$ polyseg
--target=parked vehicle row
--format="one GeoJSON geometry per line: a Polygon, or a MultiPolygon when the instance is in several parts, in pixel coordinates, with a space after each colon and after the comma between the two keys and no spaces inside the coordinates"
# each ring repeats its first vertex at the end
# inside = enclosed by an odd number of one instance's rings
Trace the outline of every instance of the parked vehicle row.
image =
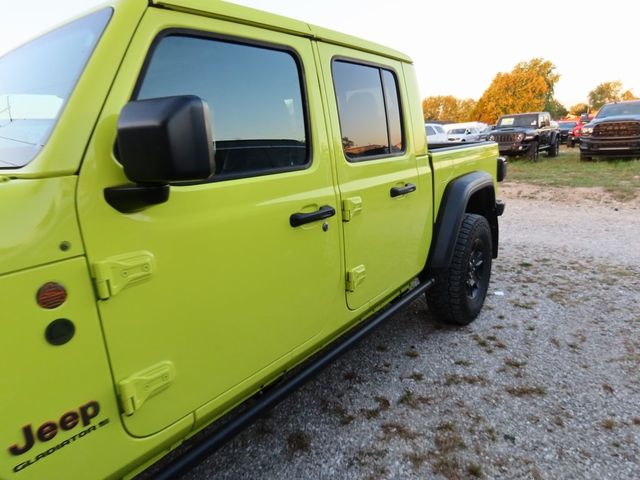
{"type": "Polygon", "coordinates": [[[561,134],[557,125],[553,125],[549,112],[531,112],[527,113],[505,115],[500,117],[493,132],[489,135],[488,140],[498,142],[500,154],[512,157],[524,156],[530,160],[536,161],[540,151],[546,151],[549,157],[556,157],[559,152],[561,134]]]}
{"type": "Polygon", "coordinates": [[[630,157],[640,157],[640,101],[627,101],[607,104],[603,106],[593,120],[583,126],[580,138],[580,159],[584,161],[593,159],[597,157],[611,158],[630,157]]]}
{"type": "Polygon", "coordinates": [[[570,138],[573,131],[579,124],[579,120],[559,120],[558,124],[560,132],[561,143],[569,145],[570,138]]]}
{"type": "Polygon", "coordinates": [[[467,123],[451,124],[425,123],[425,132],[430,143],[472,143],[487,140],[488,127],[484,123],[478,122],[465,122],[467,123]]]}
{"type": "Polygon", "coordinates": [[[640,100],[632,100],[605,104],[594,117],[584,114],[578,119],[566,119],[556,122],[552,120],[548,112],[534,112],[502,116],[487,139],[498,142],[500,154],[511,156],[524,156],[535,161],[540,151],[546,151],[549,157],[558,156],[560,144],[565,143],[569,148],[579,144],[581,161],[603,158],[640,157],[640,100]]]}

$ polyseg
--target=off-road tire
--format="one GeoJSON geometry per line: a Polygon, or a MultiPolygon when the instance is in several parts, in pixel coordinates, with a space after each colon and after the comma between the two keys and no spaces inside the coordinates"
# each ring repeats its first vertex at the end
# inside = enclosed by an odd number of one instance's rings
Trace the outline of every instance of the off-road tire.
{"type": "Polygon", "coordinates": [[[527,159],[533,162],[537,162],[539,153],[538,150],[538,141],[534,140],[530,142],[526,155],[527,159]]]}
{"type": "Polygon", "coordinates": [[[548,157],[557,157],[559,153],[560,145],[560,140],[556,138],[556,139],[553,144],[549,147],[548,152],[547,150],[548,157]]]}
{"type": "Polygon", "coordinates": [[[443,323],[462,326],[470,323],[478,316],[484,303],[490,279],[492,258],[492,239],[489,224],[485,217],[475,214],[465,214],[456,242],[451,264],[448,269],[437,276],[435,284],[426,294],[429,309],[437,320],[443,323]]]}

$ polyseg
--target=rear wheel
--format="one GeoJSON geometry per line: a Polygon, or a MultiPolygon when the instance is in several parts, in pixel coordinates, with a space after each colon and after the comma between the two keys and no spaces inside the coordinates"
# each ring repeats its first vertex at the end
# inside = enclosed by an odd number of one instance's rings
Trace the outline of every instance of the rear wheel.
{"type": "Polygon", "coordinates": [[[550,157],[557,157],[559,153],[560,146],[560,142],[557,138],[550,147],[547,153],[549,158],[550,157]]]}
{"type": "Polygon", "coordinates": [[[536,162],[538,159],[538,142],[534,140],[529,144],[529,146],[527,152],[527,158],[531,161],[536,162]]]}
{"type": "Polygon", "coordinates": [[[492,257],[492,239],[489,224],[485,217],[474,214],[465,214],[457,239],[451,264],[448,269],[437,277],[435,285],[427,292],[427,302],[430,309],[436,319],[444,323],[458,325],[466,325],[472,322],[478,315],[484,303],[490,280],[492,257]]]}

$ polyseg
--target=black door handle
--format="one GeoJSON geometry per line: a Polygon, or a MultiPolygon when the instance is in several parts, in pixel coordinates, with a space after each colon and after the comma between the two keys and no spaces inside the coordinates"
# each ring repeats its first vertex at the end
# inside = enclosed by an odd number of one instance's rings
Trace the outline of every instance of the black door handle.
{"type": "Polygon", "coordinates": [[[328,205],[320,207],[320,209],[314,212],[308,213],[295,213],[290,216],[290,225],[293,227],[297,227],[309,223],[328,218],[333,216],[337,213],[334,208],[328,205]]]}
{"type": "Polygon", "coordinates": [[[407,194],[416,191],[416,185],[410,183],[406,183],[404,187],[395,187],[391,188],[390,193],[390,195],[392,198],[407,194]]]}

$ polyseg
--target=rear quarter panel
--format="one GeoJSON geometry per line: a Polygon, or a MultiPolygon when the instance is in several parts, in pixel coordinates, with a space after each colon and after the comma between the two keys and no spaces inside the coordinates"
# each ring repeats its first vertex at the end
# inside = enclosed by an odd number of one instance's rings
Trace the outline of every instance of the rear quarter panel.
{"type": "Polygon", "coordinates": [[[497,196],[497,159],[499,155],[497,142],[484,142],[476,145],[445,148],[430,152],[434,178],[434,218],[437,218],[441,202],[446,188],[450,181],[465,174],[477,171],[487,171],[494,179],[494,186],[497,196]]]}

